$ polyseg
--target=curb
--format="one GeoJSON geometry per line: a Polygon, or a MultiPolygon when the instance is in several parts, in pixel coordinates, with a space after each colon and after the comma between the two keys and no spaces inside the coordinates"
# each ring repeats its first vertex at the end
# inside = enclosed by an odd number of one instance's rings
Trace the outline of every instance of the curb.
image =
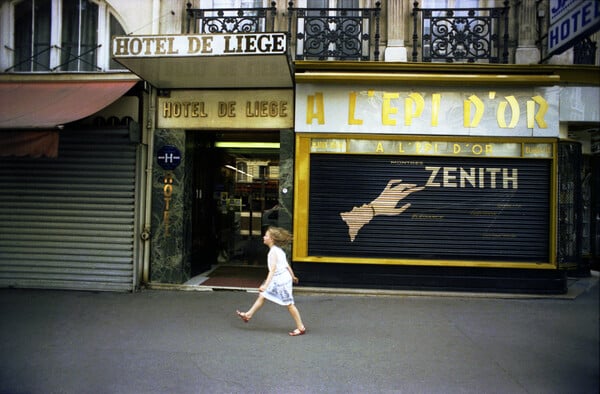
{"type": "MultiPolygon", "coordinates": [[[[589,291],[599,283],[600,275],[599,271],[591,271],[591,276],[582,278],[568,278],[568,289],[566,293],[560,294],[538,294],[516,293],[486,292],[451,291],[421,290],[399,290],[377,289],[343,288],[311,287],[305,287],[299,286],[294,288],[294,293],[298,295],[307,295],[311,296],[326,295],[346,296],[381,297],[437,297],[460,298],[518,299],[559,299],[572,300],[589,291]]],[[[204,292],[225,291],[244,291],[250,293],[259,293],[256,288],[207,286],[197,285],[151,283],[143,288],[149,290],[168,290],[204,292]]]]}

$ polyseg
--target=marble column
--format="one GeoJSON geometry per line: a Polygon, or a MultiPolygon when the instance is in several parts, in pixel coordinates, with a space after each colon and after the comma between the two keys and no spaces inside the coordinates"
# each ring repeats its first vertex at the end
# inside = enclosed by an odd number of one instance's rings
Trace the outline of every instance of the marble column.
{"type": "Polygon", "coordinates": [[[386,2],[387,12],[387,46],[384,53],[384,61],[391,62],[398,61],[403,62],[407,62],[407,50],[405,42],[405,33],[408,22],[408,18],[410,15],[408,8],[412,3],[410,1],[396,0],[389,0],[386,2]]]}
{"type": "Polygon", "coordinates": [[[189,227],[189,187],[188,182],[190,169],[185,155],[186,137],[184,130],[166,130],[160,129],[155,131],[155,150],[152,155],[155,161],[160,148],[168,145],[177,148],[182,154],[181,164],[177,168],[166,170],[155,163],[153,167],[152,203],[152,226],[150,276],[151,282],[180,284],[188,280],[190,276],[189,227]]]}
{"type": "Polygon", "coordinates": [[[535,1],[523,1],[518,5],[514,4],[510,7],[519,7],[517,25],[519,39],[515,55],[515,64],[537,64],[541,58],[540,51],[536,45],[537,33],[536,29],[538,16],[535,1]]]}

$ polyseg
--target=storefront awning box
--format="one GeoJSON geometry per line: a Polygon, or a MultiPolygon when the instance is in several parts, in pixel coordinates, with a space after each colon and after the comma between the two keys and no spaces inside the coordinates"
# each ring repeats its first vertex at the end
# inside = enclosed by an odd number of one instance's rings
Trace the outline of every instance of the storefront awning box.
{"type": "Polygon", "coordinates": [[[161,35],[117,36],[113,38],[111,52],[114,59],[157,88],[162,89],[243,88],[293,88],[292,74],[287,54],[287,33],[250,33],[245,34],[177,35],[161,35]]]}

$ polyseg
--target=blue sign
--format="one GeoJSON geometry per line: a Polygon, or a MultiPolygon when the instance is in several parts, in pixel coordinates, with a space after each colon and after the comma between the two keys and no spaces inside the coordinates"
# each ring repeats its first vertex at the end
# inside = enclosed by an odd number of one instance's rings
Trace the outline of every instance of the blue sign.
{"type": "Polygon", "coordinates": [[[160,166],[165,170],[173,170],[178,167],[181,162],[181,153],[178,148],[170,145],[165,145],[158,150],[157,157],[157,161],[160,166]]]}
{"type": "Polygon", "coordinates": [[[548,33],[548,55],[560,54],[574,45],[576,41],[580,40],[584,37],[592,34],[600,29],[600,1],[596,0],[582,0],[578,2],[570,0],[560,0],[554,9],[551,5],[551,15],[561,16],[555,22],[550,25],[548,33]]]}

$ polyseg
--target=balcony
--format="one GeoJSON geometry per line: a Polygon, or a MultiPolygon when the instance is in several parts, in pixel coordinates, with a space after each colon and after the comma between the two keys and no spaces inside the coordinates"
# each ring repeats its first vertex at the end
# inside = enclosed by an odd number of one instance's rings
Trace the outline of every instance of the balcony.
{"type": "Polygon", "coordinates": [[[509,46],[509,1],[504,1],[503,7],[493,8],[419,8],[419,3],[415,1],[412,13],[413,21],[413,42],[412,61],[433,62],[461,62],[508,63],[509,46]]]}
{"type": "MultiPolygon", "coordinates": [[[[269,7],[262,8],[220,9],[194,9],[187,3],[187,34],[196,34],[275,32],[287,30],[290,58],[294,60],[308,60],[329,61],[333,60],[380,61],[380,34],[381,2],[377,1],[374,8],[295,8],[293,0],[288,3],[287,14],[277,9],[277,1],[272,1],[269,7]]],[[[404,21],[412,32],[412,50],[409,43],[409,60],[414,62],[475,63],[509,64],[516,48],[518,37],[509,37],[509,32],[517,33],[515,20],[523,6],[522,2],[515,2],[515,9],[511,11],[510,1],[504,0],[500,7],[456,8],[421,8],[418,1],[414,1],[411,16],[404,21]],[[513,20],[509,19],[512,11],[513,20]]],[[[594,64],[597,43],[587,39],[574,48],[574,64],[594,64]]],[[[540,37],[538,44],[542,55],[545,48],[540,26],[536,26],[540,37]]],[[[388,23],[395,23],[398,19],[393,15],[387,15],[388,23]]]]}
{"type": "Polygon", "coordinates": [[[290,40],[294,48],[294,59],[299,60],[379,60],[380,25],[381,3],[377,2],[375,8],[296,8],[290,0],[288,11],[288,29],[290,40]]]}
{"type": "Polygon", "coordinates": [[[243,8],[237,9],[233,8],[211,9],[193,9],[191,3],[187,2],[187,34],[194,34],[242,33],[274,32],[274,26],[276,14],[276,2],[272,0],[270,8],[243,8]]]}

